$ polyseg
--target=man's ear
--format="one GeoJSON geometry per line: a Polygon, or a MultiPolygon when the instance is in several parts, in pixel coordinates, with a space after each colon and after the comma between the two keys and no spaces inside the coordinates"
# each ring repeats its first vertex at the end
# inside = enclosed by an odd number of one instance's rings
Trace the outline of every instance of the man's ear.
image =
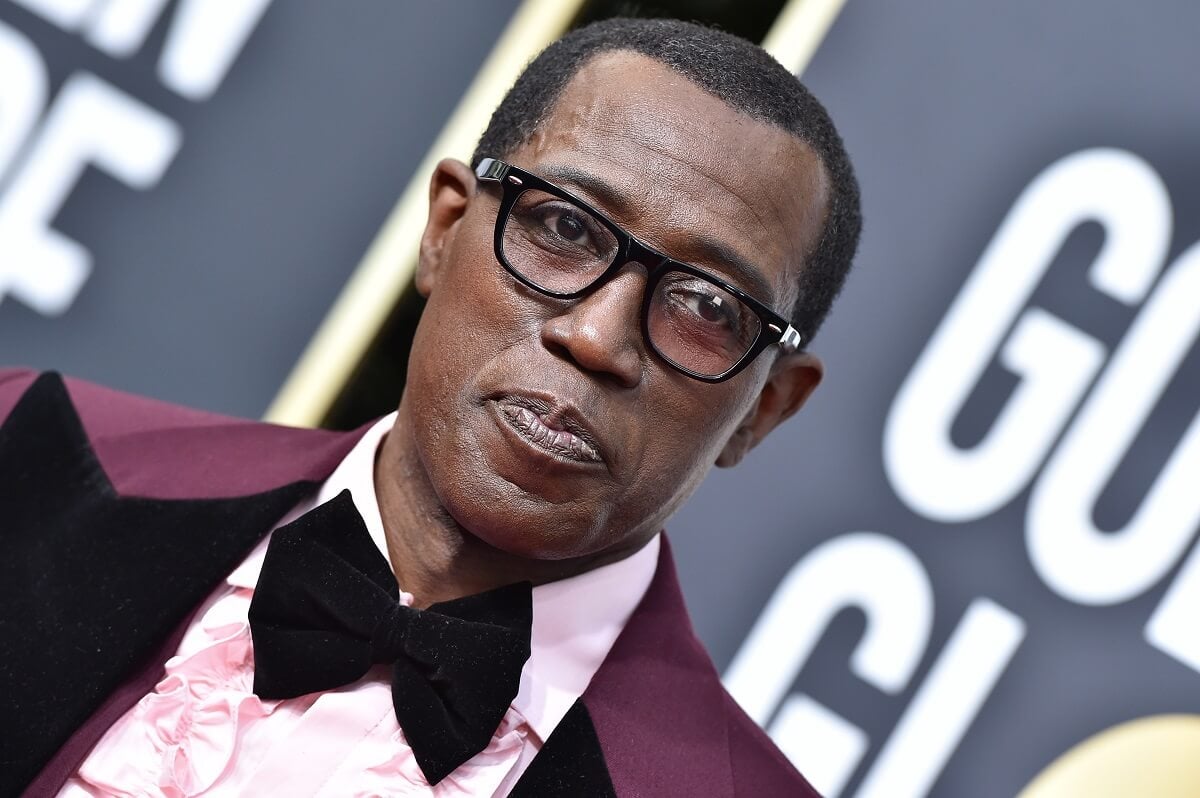
{"type": "Polygon", "coordinates": [[[715,464],[720,467],[730,467],[739,463],[743,457],[781,423],[801,408],[823,377],[823,364],[816,356],[806,352],[800,352],[783,356],[776,361],[755,405],[743,420],[718,457],[715,464]]]}
{"type": "Polygon", "coordinates": [[[475,175],[467,165],[455,159],[444,159],[437,164],[430,180],[429,193],[429,213],[427,223],[420,242],[419,257],[415,279],[415,285],[422,296],[427,297],[434,288],[455,234],[475,191],[476,183],[475,175]]]}

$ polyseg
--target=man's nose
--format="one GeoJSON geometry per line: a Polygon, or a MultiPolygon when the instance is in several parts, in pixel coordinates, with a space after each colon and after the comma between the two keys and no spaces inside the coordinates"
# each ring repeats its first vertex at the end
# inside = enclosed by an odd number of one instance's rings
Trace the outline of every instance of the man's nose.
{"type": "Polygon", "coordinates": [[[543,324],[542,340],[547,349],[571,360],[584,370],[609,377],[622,387],[633,388],[641,382],[646,358],[639,321],[646,275],[640,268],[626,269],[590,294],[572,303],[543,324]]]}

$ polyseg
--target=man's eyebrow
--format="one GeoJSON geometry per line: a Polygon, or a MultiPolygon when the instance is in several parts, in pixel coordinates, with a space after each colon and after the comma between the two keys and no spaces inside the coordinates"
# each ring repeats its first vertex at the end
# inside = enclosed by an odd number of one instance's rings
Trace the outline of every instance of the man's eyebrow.
{"type": "Polygon", "coordinates": [[[594,173],[569,166],[552,166],[539,170],[543,177],[556,183],[569,183],[583,189],[598,200],[604,207],[613,209],[620,214],[630,211],[629,203],[620,189],[594,173]]]}
{"type": "Polygon", "coordinates": [[[774,290],[763,276],[760,270],[735,252],[722,242],[702,234],[692,236],[692,249],[707,261],[716,263],[732,274],[735,283],[740,284],[747,293],[772,308],[776,299],[774,290]]]}
{"type": "MultiPolygon", "coordinates": [[[[716,264],[729,273],[735,283],[739,284],[750,295],[772,307],[775,300],[774,289],[763,276],[760,270],[721,241],[701,233],[692,233],[690,237],[690,250],[698,254],[704,262],[716,264]]],[[[551,165],[539,170],[544,178],[557,183],[568,183],[580,188],[595,198],[605,208],[627,216],[630,211],[630,204],[621,190],[594,173],[566,165],[558,166],[551,165]]]]}

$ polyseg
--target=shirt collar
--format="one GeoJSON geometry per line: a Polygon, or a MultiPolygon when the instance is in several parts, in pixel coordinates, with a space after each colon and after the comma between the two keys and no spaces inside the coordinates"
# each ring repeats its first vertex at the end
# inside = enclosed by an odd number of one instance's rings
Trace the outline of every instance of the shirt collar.
{"type": "Polygon", "coordinates": [[[374,482],[374,465],[377,452],[385,437],[394,425],[398,412],[394,412],[380,419],[369,428],[322,485],[313,502],[313,507],[326,503],[344,490],[349,490],[353,501],[373,541],[386,559],[390,560],[374,482]]]}
{"type": "Polygon", "coordinates": [[[572,705],[584,692],[649,587],[656,571],[660,545],[660,535],[656,534],[647,544],[629,557],[569,578],[538,586],[533,589],[533,622],[531,636],[531,656],[523,671],[520,690],[513,704],[524,716],[543,743],[572,705]]]}
{"type": "MultiPolygon", "coordinates": [[[[649,586],[656,570],[661,538],[656,534],[643,548],[624,559],[569,578],[535,587],[532,592],[533,610],[530,658],[523,669],[519,691],[512,705],[522,715],[543,743],[575,701],[582,695],[649,586]]],[[[374,482],[374,464],[377,451],[398,416],[395,411],[372,425],[326,480],[313,499],[303,502],[278,524],[282,526],[347,489],[379,550],[390,563],[374,482]]],[[[267,546],[266,540],[230,576],[227,582],[237,587],[254,588],[267,546]]],[[[402,590],[401,600],[409,605],[413,598],[402,590]]]]}

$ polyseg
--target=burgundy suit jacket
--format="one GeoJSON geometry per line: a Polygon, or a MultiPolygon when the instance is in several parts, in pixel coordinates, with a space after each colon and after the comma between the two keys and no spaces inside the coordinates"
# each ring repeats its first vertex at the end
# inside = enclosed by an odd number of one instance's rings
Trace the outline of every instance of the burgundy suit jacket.
{"type": "MultiPolygon", "coordinates": [[[[537,794],[647,796],[809,796],[818,795],[723,689],[713,665],[695,635],[684,605],[669,547],[665,540],[655,576],[645,596],[568,719],[598,742],[610,787],[564,778],[544,780],[537,794]]],[[[327,477],[366,429],[347,433],[294,429],[195,411],[67,379],[70,401],[99,463],[118,496],[173,500],[211,500],[266,494],[274,498],[269,518],[255,517],[244,539],[219,560],[205,561],[207,541],[192,543],[199,556],[186,555],[169,567],[208,569],[193,586],[193,595],[207,595],[288,508],[327,477]]],[[[83,719],[49,757],[25,764],[28,794],[55,794],[106,729],[162,678],[164,662],[175,649],[196,602],[183,612],[166,612],[159,625],[124,647],[136,649],[113,667],[115,689],[70,699],[69,709],[83,719]]],[[[50,381],[31,371],[0,371],[0,420],[7,418],[30,386],[50,381]]],[[[576,760],[572,744],[551,745],[558,729],[529,770],[553,758],[565,773],[576,760]]],[[[10,636],[22,634],[20,618],[7,617],[10,608],[0,606],[0,652],[7,652],[10,636]]],[[[62,683],[38,684],[38,674],[21,675],[20,690],[61,691],[62,683]]],[[[23,719],[0,716],[0,737],[21,733],[23,719]]],[[[1,517],[0,532],[10,564],[15,558],[1,517]]],[[[98,570],[120,568],[120,563],[103,563],[103,549],[92,566],[98,570]]],[[[94,667],[101,671],[113,662],[102,651],[94,667]]],[[[103,600],[121,604],[128,599],[119,595],[103,600]]],[[[88,608],[104,618],[104,606],[88,608]]]]}

